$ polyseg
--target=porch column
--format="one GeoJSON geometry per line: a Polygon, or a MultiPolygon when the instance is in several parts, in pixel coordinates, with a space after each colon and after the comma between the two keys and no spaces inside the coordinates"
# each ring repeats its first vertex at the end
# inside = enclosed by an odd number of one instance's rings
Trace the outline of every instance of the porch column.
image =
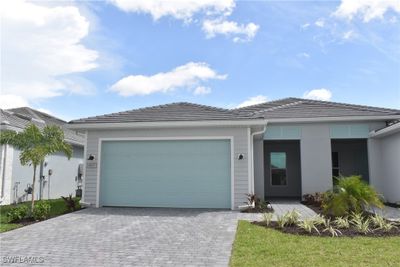
{"type": "Polygon", "coordinates": [[[327,191],[332,188],[332,177],[331,154],[331,144],[329,126],[327,125],[314,125],[310,124],[302,128],[302,135],[300,143],[301,149],[302,194],[321,192],[327,191]]]}

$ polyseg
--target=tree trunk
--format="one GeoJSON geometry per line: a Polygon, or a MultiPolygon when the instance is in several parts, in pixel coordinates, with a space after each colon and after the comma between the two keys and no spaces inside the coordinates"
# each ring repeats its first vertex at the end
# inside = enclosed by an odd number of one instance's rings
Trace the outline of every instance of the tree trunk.
{"type": "Polygon", "coordinates": [[[36,170],[37,166],[35,165],[33,165],[34,174],[33,175],[32,191],[31,209],[32,213],[34,209],[34,196],[35,190],[36,170]]]}

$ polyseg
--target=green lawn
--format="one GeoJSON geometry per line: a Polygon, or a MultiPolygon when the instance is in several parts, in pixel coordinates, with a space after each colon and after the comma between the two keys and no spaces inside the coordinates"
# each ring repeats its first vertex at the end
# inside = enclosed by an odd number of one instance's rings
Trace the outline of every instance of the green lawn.
{"type": "Polygon", "coordinates": [[[285,234],[273,229],[267,229],[263,227],[254,225],[246,221],[240,221],[238,227],[230,264],[232,266],[381,266],[399,266],[400,262],[400,237],[380,238],[361,237],[353,238],[342,237],[340,238],[300,236],[285,234]]]}
{"type": "MultiPolygon", "coordinates": [[[[7,214],[11,209],[15,207],[15,205],[3,205],[5,206],[0,206],[0,233],[3,232],[15,229],[24,226],[21,224],[15,223],[11,223],[8,218],[7,214]]],[[[63,199],[59,198],[61,199],[54,199],[47,201],[49,202],[51,206],[50,213],[50,217],[55,217],[64,214],[68,212],[67,208],[63,199]]],[[[29,200],[28,202],[24,202],[17,205],[26,205],[29,209],[31,204],[29,200]]],[[[79,204],[79,198],[75,198],[76,203],[79,204]]],[[[39,201],[35,201],[35,203],[41,202],[39,201]]]]}

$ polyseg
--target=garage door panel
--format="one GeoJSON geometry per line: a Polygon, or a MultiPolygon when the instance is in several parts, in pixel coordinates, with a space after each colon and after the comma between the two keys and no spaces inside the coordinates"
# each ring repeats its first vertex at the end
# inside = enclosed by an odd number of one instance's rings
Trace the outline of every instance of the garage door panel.
{"type": "Polygon", "coordinates": [[[230,140],[188,140],[168,141],[108,141],[102,143],[100,197],[101,205],[116,206],[163,207],[220,208],[230,208],[231,177],[230,170],[230,140]]]}

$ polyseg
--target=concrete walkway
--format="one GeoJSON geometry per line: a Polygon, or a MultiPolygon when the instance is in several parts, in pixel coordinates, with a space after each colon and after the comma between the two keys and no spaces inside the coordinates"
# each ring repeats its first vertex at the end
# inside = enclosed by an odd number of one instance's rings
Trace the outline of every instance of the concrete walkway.
{"type": "Polygon", "coordinates": [[[386,206],[382,209],[376,208],[377,207],[369,209],[370,212],[375,213],[376,213],[389,220],[395,221],[399,221],[400,223],[400,209],[392,207],[386,206]]]}
{"type": "Polygon", "coordinates": [[[305,219],[310,218],[317,215],[315,212],[306,206],[295,200],[272,200],[268,202],[270,202],[274,210],[274,219],[276,220],[277,216],[282,216],[288,212],[294,210],[298,211],[301,215],[300,219],[305,219]]]}

